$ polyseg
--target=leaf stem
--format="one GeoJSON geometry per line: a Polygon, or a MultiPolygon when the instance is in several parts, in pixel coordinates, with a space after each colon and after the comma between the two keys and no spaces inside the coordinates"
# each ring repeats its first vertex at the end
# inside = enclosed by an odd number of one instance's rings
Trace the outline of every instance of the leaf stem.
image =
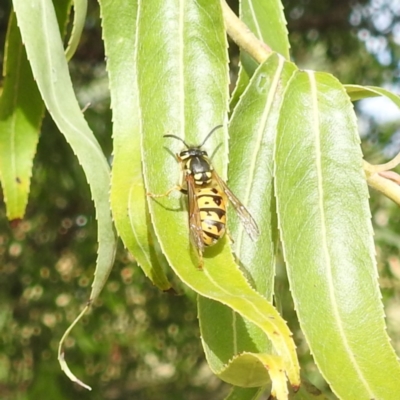
{"type": "Polygon", "coordinates": [[[367,180],[368,185],[376,190],[380,192],[400,206],[400,180],[397,173],[388,170],[396,167],[399,163],[400,153],[389,162],[383,164],[373,165],[364,160],[363,165],[364,170],[366,174],[367,180]]]}
{"type": "Polygon", "coordinates": [[[366,170],[367,177],[367,181],[370,186],[384,194],[387,197],[393,201],[400,206],[400,186],[396,182],[389,178],[383,176],[377,173],[370,174],[366,170]]]}
{"type": "Polygon", "coordinates": [[[393,159],[388,162],[387,163],[374,165],[364,161],[364,169],[369,171],[371,173],[379,173],[388,171],[396,167],[400,164],[400,153],[393,158],[393,159]]]}

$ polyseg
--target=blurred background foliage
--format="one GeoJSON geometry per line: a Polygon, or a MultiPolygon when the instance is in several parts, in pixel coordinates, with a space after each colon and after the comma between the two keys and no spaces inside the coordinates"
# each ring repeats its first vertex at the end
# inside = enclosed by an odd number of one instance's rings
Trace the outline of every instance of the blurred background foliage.
{"type": "MultiPolygon", "coordinates": [[[[230,387],[211,375],[204,358],[199,339],[195,296],[174,281],[179,296],[159,292],[147,279],[120,243],[115,265],[105,289],[89,315],[73,330],[66,347],[66,357],[73,372],[94,388],[91,393],[72,384],[60,369],[56,357],[58,341],[89,296],[96,258],[96,223],[89,190],[82,171],[72,152],[50,118],[46,116],[43,123],[37,154],[35,158],[29,205],[24,220],[6,221],[4,203],[0,209],[0,398],[6,400],[48,398],[56,400],[76,398],[85,399],[223,399],[230,387]]],[[[284,0],[293,59],[301,67],[331,72],[343,82],[385,86],[399,93],[400,1],[386,0],[353,1],[343,0],[284,0]]],[[[90,103],[85,115],[107,157],[112,160],[111,115],[98,3],[89,1],[88,17],[80,46],[70,64],[70,70],[82,108],[90,103]]],[[[388,330],[396,350],[400,355],[400,222],[400,214],[397,206],[389,200],[371,191],[371,205],[380,280],[387,317],[388,330]]],[[[392,105],[373,99],[356,104],[365,158],[374,163],[382,162],[400,151],[399,112],[392,105]]],[[[298,345],[303,371],[314,384],[323,389],[327,386],[318,374],[296,321],[283,267],[278,272],[276,285],[277,305],[289,323],[298,345]]],[[[11,0],[1,0],[0,5],[0,63],[2,67],[4,51],[4,42],[11,5],[11,0]]],[[[230,49],[233,81],[237,70],[238,50],[233,44],[230,49]]],[[[238,10],[237,1],[230,1],[231,8],[238,10]]]]}

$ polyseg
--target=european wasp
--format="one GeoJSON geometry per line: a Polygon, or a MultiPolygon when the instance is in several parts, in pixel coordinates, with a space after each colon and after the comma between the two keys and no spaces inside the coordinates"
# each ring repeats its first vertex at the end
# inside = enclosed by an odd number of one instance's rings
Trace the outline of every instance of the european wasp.
{"type": "Polygon", "coordinates": [[[223,237],[226,231],[226,209],[227,199],[230,201],[238,215],[241,222],[252,240],[256,240],[259,235],[259,229],[253,218],[246,208],[232,192],[214,169],[210,161],[207,153],[202,147],[213,133],[223,125],[218,125],[209,132],[200,146],[190,146],[180,137],[173,135],[164,135],[181,141],[187,147],[176,156],[181,168],[181,175],[179,185],[173,187],[164,194],[158,195],[148,194],[152,197],[159,197],[168,196],[172,191],[177,190],[188,195],[189,223],[190,237],[198,253],[200,261],[199,269],[203,267],[203,255],[205,247],[214,245],[217,241],[223,237]]]}

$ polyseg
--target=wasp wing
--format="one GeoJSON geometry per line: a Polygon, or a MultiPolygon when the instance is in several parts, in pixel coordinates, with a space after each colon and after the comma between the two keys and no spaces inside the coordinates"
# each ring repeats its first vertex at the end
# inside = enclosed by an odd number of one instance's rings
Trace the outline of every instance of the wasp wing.
{"type": "Polygon", "coordinates": [[[227,197],[233,206],[243,226],[250,237],[253,241],[257,240],[260,233],[257,225],[253,218],[249,212],[246,208],[240,201],[232,192],[224,181],[220,177],[214,170],[213,172],[213,177],[217,183],[224,192],[227,197]]]}
{"type": "Polygon", "coordinates": [[[201,218],[196,196],[194,179],[192,175],[186,175],[187,190],[189,207],[189,222],[190,236],[191,240],[198,251],[201,258],[204,251],[203,231],[202,230],[201,218]]]}

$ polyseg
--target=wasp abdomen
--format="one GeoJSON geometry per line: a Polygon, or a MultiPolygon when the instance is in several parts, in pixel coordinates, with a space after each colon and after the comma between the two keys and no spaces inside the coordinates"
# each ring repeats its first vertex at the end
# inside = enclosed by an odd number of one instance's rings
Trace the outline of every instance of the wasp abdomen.
{"type": "Polygon", "coordinates": [[[222,192],[216,188],[196,188],[196,196],[200,213],[203,243],[207,246],[212,246],[224,235],[226,228],[226,204],[225,204],[222,192]]]}

